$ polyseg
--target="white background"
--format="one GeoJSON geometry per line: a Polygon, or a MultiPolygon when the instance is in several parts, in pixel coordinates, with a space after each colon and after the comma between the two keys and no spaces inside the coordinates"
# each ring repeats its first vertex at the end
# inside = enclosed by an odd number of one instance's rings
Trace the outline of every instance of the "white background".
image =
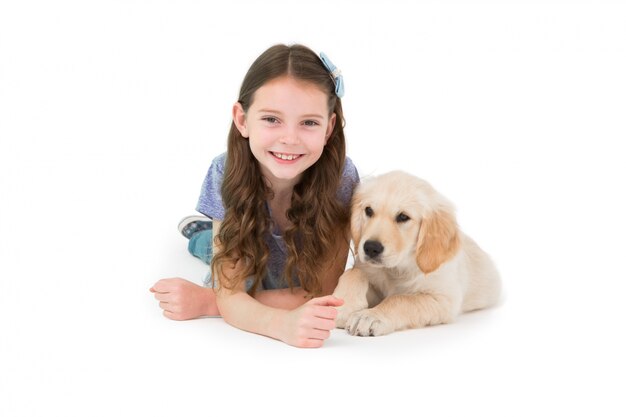
{"type": "Polygon", "coordinates": [[[623,3],[598,1],[470,2],[228,1],[134,1],[0,2],[0,416],[71,416],[321,415],[595,415],[624,415],[625,362],[624,356],[625,281],[624,150],[617,148],[626,138],[626,8],[623,3]],[[345,74],[348,151],[363,177],[401,168],[426,179],[457,204],[459,224],[491,254],[504,276],[505,300],[495,309],[464,316],[455,324],[373,338],[354,338],[336,329],[322,350],[302,350],[232,328],[218,318],[176,323],[163,318],[148,289],[158,278],[182,276],[199,283],[207,268],[189,255],[175,225],[182,216],[193,213],[202,180],[212,158],[224,150],[231,108],[246,70],[260,52],[273,44],[297,42],[325,51],[345,74]]]}

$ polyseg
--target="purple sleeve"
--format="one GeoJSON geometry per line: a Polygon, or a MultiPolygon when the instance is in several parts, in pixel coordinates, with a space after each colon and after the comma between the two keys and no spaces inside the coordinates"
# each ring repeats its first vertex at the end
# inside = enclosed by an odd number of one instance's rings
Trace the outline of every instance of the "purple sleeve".
{"type": "Polygon", "coordinates": [[[215,220],[222,221],[224,217],[225,213],[222,200],[221,191],[222,181],[223,183],[225,154],[222,154],[214,159],[203,182],[201,193],[196,208],[197,211],[215,220]]]}
{"type": "Polygon", "coordinates": [[[355,166],[350,158],[346,157],[344,168],[340,185],[338,192],[338,197],[341,202],[347,206],[349,206],[351,201],[354,190],[358,184],[360,180],[358,172],[355,166]]]}

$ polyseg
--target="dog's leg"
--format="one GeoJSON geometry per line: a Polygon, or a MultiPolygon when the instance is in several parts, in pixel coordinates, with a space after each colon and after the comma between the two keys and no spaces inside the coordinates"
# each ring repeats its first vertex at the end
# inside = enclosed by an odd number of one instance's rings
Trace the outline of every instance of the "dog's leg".
{"type": "Polygon", "coordinates": [[[337,308],[338,315],[335,321],[338,328],[344,328],[347,318],[353,313],[368,307],[367,295],[369,287],[369,282],[361,271],[355,267],[346,271],[339,279],[338,284],[333,294],[336,297],[344,300],[344,304],[337,308]]]}
{"type": "Polygon", "coordinates": [[[420,293],[407,295],[393,295],[388,297],[375,307],[356,312],[351,315],[345,327],[349,334],[361,336],[378,336],[387,334],[397,330],[422,327],[452,322],[458,312],[459,306],[449,297],[441,295],[420,293]]]}

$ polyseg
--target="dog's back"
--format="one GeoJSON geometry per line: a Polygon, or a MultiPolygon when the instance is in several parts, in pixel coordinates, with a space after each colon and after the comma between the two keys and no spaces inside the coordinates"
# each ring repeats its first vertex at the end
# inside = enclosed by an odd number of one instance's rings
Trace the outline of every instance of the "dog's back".
{"type": "Polygon", "coordinates": [[[462,249],[464,258],[465,268],[467,268],[467,285],[465,294],[462,305],[462,311],[467,312],[492,306],[498,302],[501,290],[501,286],[499,274],[493,262],[487,254],[477,245],[475,241],[463,233],[462,238],[462,249]]]}

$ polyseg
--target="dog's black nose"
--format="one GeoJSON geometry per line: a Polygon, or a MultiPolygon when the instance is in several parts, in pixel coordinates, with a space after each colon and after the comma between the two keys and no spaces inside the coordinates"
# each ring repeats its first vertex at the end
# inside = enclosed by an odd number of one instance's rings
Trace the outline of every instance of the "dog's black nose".
{"type": "Polygon", "coordinates": [[[364,243],[364,244],[363,248],[366,255],[370,258],[376,258],[384,251],[384,247],[379,241],[369,240],[364,243]]]}

